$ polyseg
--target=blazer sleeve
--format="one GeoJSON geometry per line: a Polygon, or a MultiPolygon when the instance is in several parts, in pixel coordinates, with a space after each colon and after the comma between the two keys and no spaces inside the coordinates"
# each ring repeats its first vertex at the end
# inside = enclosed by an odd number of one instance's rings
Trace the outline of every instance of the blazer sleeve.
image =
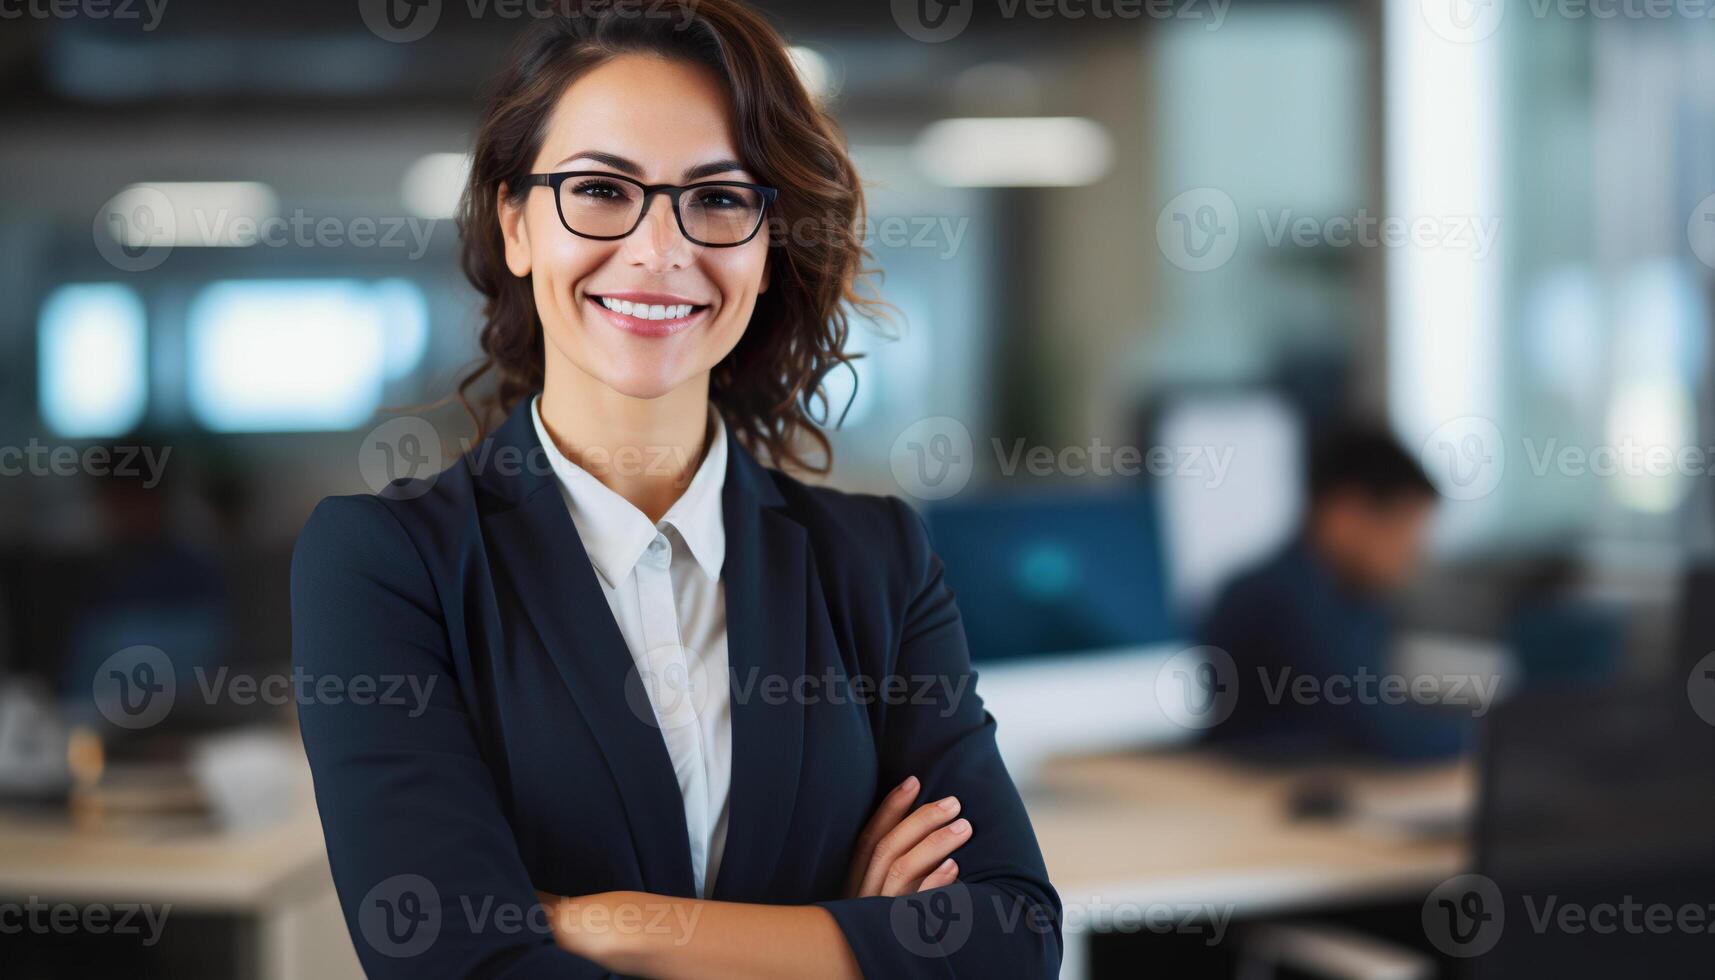
{"type": "Polygon", "coordinates": [[[898,498],[887,498],[901,527],[911,593],[892,673],[905,678],[901,697],[883,699],[888,706],[882,733],[881,785],[892,786],[914,773],[922,781],[924,802],[955,794],[973,828],[972,836],[955,854],[960,881],[944,888],[897,898],[873,897],[820,902],[835,916],[866,977],[1057,977],[1062,956],[1060,899],[1050,883],[1026,810],[1003,764],[995,741],[995,722],[976,693],[961,617],[921,519],[898,498]]]}
{"type": "Polygon", "coordinates": [[[551,938],[458,689],[436,593],[422,559],[395,514],[377,497],[329,497],[318,506],[298,539],[292,565],[292,639],[295,682],[301,685],[299,719],[337,891],[354,945],[368,977],[590,978],[610,976],[599,965],[558,948],[551,938]]]}

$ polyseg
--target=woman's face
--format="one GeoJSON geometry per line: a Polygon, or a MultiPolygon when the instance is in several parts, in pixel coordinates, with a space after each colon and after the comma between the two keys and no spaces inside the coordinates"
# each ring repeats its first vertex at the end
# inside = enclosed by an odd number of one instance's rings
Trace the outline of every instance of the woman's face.
{"type": "MultiPolygon", "coordinates": [[[[535,305],[544,327],[548,378],[568,367],[624,395],[651,400],[705,376],[737,344],[768,281],[767,236],[760,233],[740,247],[696,246],[681,233],[666,195],[651,196],[641,224],[629,236],[610,242],[572,235],[561,223],[553,190],[538,186],[516,207],[508,206],[502,188],[500,214],[508,266],[515,275],[531,275],[535,305]],[[688,315],[678,317],[675,305],[692,307],[688,315]],[[642,311],[643,304],[667,309],[642,311]]],[[[708,180],[759,181],[740,166],[726,97],[718,77],[700,66],[650,55],[621,55],[588,72],[569,86],[552,114],[532,172],[598,171],[631,177],[646,184],[687,184],[708,180]]]]}

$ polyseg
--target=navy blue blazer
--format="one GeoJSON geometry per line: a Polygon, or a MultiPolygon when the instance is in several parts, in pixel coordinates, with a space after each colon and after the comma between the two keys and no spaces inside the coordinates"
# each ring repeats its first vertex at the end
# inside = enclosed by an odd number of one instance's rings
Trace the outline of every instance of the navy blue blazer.
{"type": "MultiPolygon", "coordinates": [[[[382,496],[329,497],[316,508],[298,540],[292,568],[293,666],[313,680],[299,714],[336,886],[359,957],[371,977],[598,977],[602,967],[557,948],[534,907],[536,889],[567,896],[626,889],[691,898],[694,884],[680,789],[636,672],[536,436],[526,398],[495,434],[429,483],[398,483],[382,496]]],[[[1061,959],[1060,909],[1025,810],[995,746],[995,723],[976,694],[960,615],[921,521],[897,498],[848,494],[807,485],[760,465],[730,434],[723,502],[727,547],[724,572],[732,694],[732,770],[728,838],[712,897],[721,901],[823,905],[836,918],[866,977],[1055,976],[1061,959]],[[959,883],[903,898],[841,898],[855,839],[885,793],[913,773],[923,781],[920,803],[956,794],[975,831],[958,853],[959,883]]]]}

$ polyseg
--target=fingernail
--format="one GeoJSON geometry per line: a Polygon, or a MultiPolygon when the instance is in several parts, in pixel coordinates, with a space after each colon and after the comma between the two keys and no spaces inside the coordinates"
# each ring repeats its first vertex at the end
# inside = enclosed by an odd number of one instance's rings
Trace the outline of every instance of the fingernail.
{"type": "Polygon", "coordinates": [[[967,819],[962,818],[951,824],[951,830],[954,835],[962,836],[970,832],[971,826],[967,819]]]}
{"type": "Polygon", "coordinates": [[[950,796],[939,801],[937,805],[941,809],[950,812],[954,811],[959,807],[959,802],[956,797],[950,796]]]}
{"type": "Polygon", "coordinates": [[[943,861],[943,864],[937,869],[936,873],[940,873],[942,874],[950,872],[955,866],[955,862],[950,858],[943,861]]]}
{"type": "Polygon", "coordinates": [[[918,781],[916,776],[912,775],[907,777],[898,787],[902,790],[913,790],[917,788],[918,781]]]}

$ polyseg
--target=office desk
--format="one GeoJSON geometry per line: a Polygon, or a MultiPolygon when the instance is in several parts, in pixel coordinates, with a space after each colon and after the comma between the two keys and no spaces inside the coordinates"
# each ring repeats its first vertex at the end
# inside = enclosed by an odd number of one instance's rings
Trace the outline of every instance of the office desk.
{"type": "MultiPolygon", "coordinates": [[[[1291,820],[1286,807],[1290,791],[1308,774],[1243,768],[1207,751],[1191,750],[1152,755],[1130,754],[1064,759],[1051,764],[1025,797],[1052,879],[1067,909],[1066,955],[1062,978],[1084,980],[1089,933],[1151,906],[1211,906],[1228,909],[1236,919],[1337,903],[1425,894],[1439,881],[1465,870],[1469,859],[1467,842],[1454,839],[1424,839],[1345,822],[1291,820]]],[[[1361,773],[1332,769],[1317,772],[1349,778],[1361,794],[1471,793],[1473,776],[1469,765],[1453,764],[1392,774],[1361,773]]]]}
{"type": "MultiPolygon", "coordinates": [[[[1305,773],[1278,774],[1242,769],[1205,751],[1057,759],[1025,796],[1053,880],[1068,910],[1064,978],[1085,978],[1089,932],[1112,924],[1112,916],[1154,906],[1217,906],[1242,918],[1343,902],[1420,894],[1467,866],[1463,842],[1395,837],[1345,823],[1291,821],[1285,810],[1288,792],[1305,773]]],[[[249,833],[160,836],[80,831],[68,825],[0,821],[0,899],[84,902],[138,902],[241,916],[256,922],[258,941],[245,971],[261,980],[338,980],[361,977],[332,888],[315,810],[307,803],[287,821],[249,833]]],[[[1361,792],[1469,791],[1470,769],[1457,765],[1404,774],[1353,776],[1361,792]]]]}
{"type": "Polygon", "coordinates": [[[67,823],[0,821],[0,901],[39,899],[44,902],[170,904],[172,912],[196,911],[235,916],[255,924],[255,942],[243,963],[233,965],[236,975],[264,980],[340,980],[362,976],[341,915],[326,862],[321,830],[313,806],[306,805],[285,822],[247,833],[204,833],[174,836],[80,830],[67,823]]]}

